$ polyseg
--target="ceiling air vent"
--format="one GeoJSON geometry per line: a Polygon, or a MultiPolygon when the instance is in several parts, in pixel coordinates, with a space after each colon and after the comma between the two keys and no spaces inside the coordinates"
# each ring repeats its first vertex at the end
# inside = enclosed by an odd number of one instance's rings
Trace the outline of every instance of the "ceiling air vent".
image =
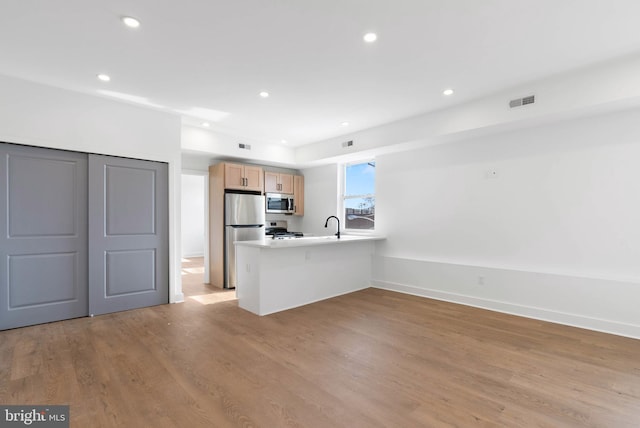
{"type": "Polygon", "coordinates": [[[349,147],[353,146],[353,141],[351,140],[349,141],[343,142],[342,145],[343,148],[349,147]]]}
{"type": "Polygon", "coordinates": [[[238,145],[239,149],[251,150],[251,145],[242,143],[239,143],[238,145]]]}
{"type": "Polygon", "coordinates": [[[513,100],[512,99],[509,103],[510,108],[518,107],[526,105],[535,103],[535,97],[536,96],[533,95],[513,100]]]}

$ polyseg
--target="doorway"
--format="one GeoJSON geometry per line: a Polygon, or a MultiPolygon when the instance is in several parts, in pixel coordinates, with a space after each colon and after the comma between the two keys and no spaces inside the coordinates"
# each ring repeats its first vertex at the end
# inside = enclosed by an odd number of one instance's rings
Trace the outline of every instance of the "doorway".
{"type": "Polygon", "coordinates": [[[209,283],[209,273],[208,254],[209,246],[208,217],[208,172],[192,170],[184,170],[181,176],[181,254],[184,265],[185,259],[196,259],[201,258],[204,265],[201,281],[205,283],[209,283]]]}

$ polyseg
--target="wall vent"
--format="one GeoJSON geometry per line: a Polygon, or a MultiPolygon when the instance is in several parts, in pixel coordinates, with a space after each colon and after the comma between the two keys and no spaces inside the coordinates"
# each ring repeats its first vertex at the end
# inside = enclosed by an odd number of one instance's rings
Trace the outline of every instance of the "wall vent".
{"type": "Polygon", "coordinates": [[[349,141],[343,142],[342,145],[343,148],[349,147],[353,146],[353,141],[351,140],[349,141]]]}
{"type": "Polygon", "coordinates": [[[510,108],[518,107],[526,105],[535,103],[535,98],[534,94],[529,96],[512,100],[508,103],[510,108]]]}
{"type": "Polygon", "coordinates": [[[251,150],[251,145],[242,143],[239,143],[238,145],[239,149],[251,150]]]}

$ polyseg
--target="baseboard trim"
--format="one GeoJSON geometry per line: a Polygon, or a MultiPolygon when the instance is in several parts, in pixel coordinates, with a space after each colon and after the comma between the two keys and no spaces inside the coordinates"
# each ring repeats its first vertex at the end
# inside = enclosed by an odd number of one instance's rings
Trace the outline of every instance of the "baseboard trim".
{"type": "Polygon", "coordinates": [[[183,293],[178,293],[180,294],[174,294],[172,300],[171,298],[169,303],[183,303],[185,299],[183,293]]]}
{"type": "Polygon", "coordinates": [[[371,280],[371,287],[391,291],[459,304],[534,319],[566,325],[640,340],[640,326],[578,315],[549,310],[541,308],[520,305],[459,294],[385,281],[371,280]]]}

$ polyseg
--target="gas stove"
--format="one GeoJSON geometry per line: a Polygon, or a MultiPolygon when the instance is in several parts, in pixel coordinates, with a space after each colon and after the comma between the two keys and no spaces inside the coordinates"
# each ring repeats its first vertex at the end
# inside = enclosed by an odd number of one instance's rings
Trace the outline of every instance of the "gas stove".
{"type": "Polygon", "coordinates": [[[303,237],[303,234],[300,232],[290,232],[286,231],[288,232],[280,232],[272,234],[266,234],[271,236],[273,240],[274,239],[292,239],[296,238],[303,237]]]}
{"type": "Polygon", "coordinates": [[[293,232],[287,230],[287,222],[282,220],[278,221],[271,221],[266,223],[265,233],[266,237],[270,237],[273,239],[287,239],[298,238],[303,236],[303,232],[293,232]]]}

